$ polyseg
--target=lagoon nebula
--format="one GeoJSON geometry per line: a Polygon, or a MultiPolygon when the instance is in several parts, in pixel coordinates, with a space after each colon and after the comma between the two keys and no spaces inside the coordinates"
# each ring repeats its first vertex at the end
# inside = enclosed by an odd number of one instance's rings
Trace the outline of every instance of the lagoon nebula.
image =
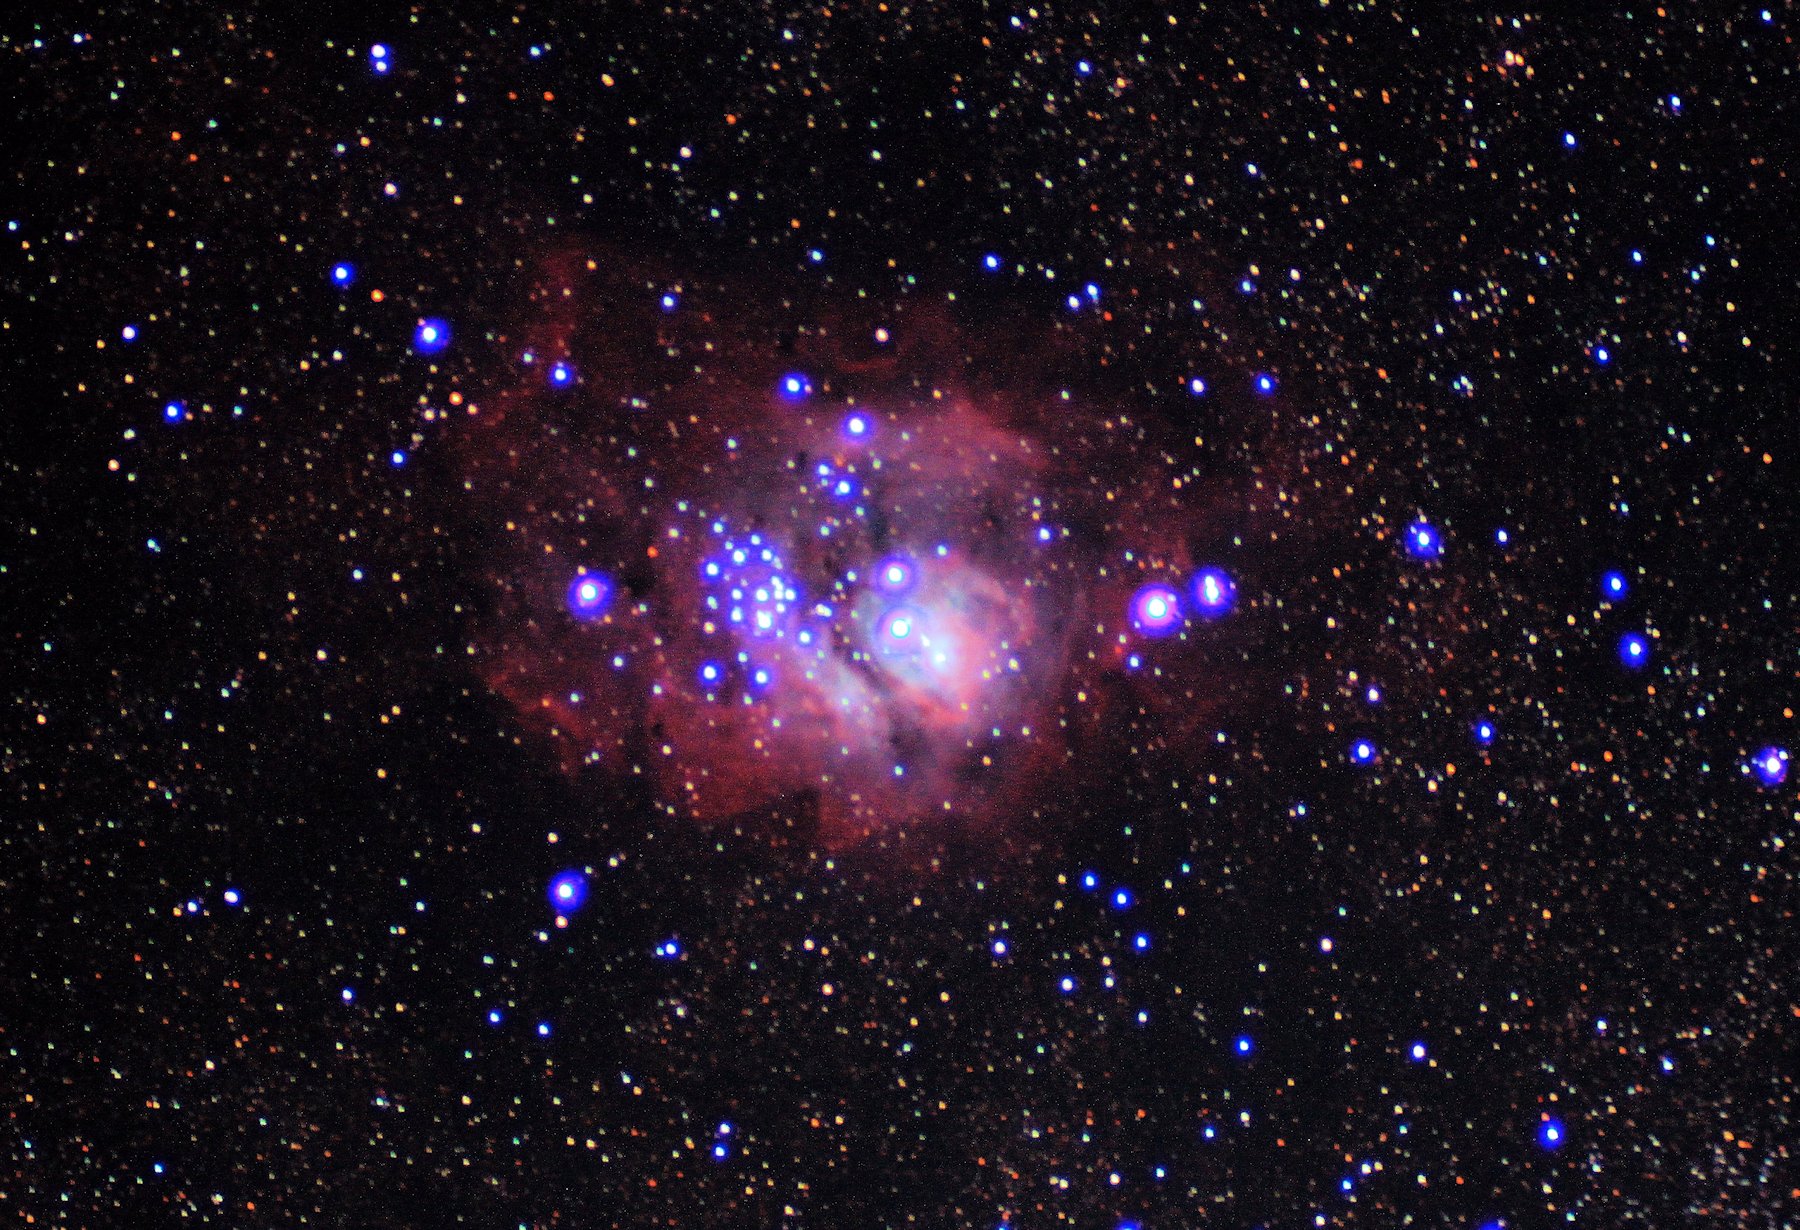
{"type": "MultiPolygon", "coordinates": [[[[1272,375],[1238,372],[1239,394],[1209,393],[1218,378],[1171,370],[1159,399],[1084,375],[1096,343],[1077,312],[1022,326],[995,304],[917,295],[877,304],[827,289],[808,292],[748,276],[702,283],[649,272],[615,252],[550,260],[529,296],[541,315],[508,344],[514,367],[457,441],[467,488],[492,525],[494,603],[480,638],[489,678],[573,769],[649,776],[659,808],[706,823],[785,807],[838,843],[922,820],[989,825],[1039,809],[1095,770],[1108,727],[1155,710],[1177,741],[1197,733],[1244,675],[1237,578],[1247,533],[1278,541],[1255,497],[1296,446],[1268,399],[1272,375]],[[1275,463],[1246,465],[1225,445],[1235,431],[1275,463]]],[[[1103,313],[1097,286],[1072,308],[1103,313]]]]}

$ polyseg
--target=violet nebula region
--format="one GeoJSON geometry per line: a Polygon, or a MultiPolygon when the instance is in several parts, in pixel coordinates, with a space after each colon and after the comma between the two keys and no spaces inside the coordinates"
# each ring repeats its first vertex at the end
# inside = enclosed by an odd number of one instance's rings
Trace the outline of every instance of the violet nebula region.
{"type": "MultiPolygon", "coordinates": [[[[1123,713],[1165,709],[1171,735],[1202,726],[1228,689],[1197,683],[1196,647],[1230,644],[1241,589],[1230,560],[1199,555],[1209,546],[1226,555],[1255,516],[1240,487],[1223,476],[1197,483],[1207,455],[1193,427],[1156,433],[1060,376],[1080,336],[1049,318],[1039,339],[997,339],[940,308],[898,301],[877,312],[824,299],[749,328],[740,321],[741,288],[688,285],[666,276],[608,274],[571,260],[547,276],[568,280],[542,296],[557,312],[521,343],[497,407],[465,443],[470,488],[506,528],[490,570],[502,600],[483,633],[490,683],[557,744],[566,766],[649,776],[665,811],[708,822],[791,800],[813,808],[825,832],[843,838],[933,816],[984,817],[1025,804],[1057,773],[1083,772],[1083,736],[1123,713]],[[543,354],[572,378],[544,380],[543,354]]],[[[1191,419],[1193,405],[1177,372],[1168,391],[1191,419]]]]}

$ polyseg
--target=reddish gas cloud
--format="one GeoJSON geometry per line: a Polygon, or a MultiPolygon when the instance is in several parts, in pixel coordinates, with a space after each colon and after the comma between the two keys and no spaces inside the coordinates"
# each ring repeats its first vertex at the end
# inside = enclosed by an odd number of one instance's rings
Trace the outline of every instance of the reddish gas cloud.
{"type": "Polygon", "coordinates": [[[1054,314],[1010,316],[1003,305],[958,304],[945,292],[875,298],[761,277],[683,278],[614,253],[559,252],[536,277],[521,334],[496,341],[508,364],[456,446],[467,495],[479,512],[495,602],[474,632],[486,679],[552,745],[565,768],[646,778],[665,812],[707,824],[781,807],[810,815],[829,844],[941,817],[998,826],[1078,787],[1117,723],[1154,723],[1159,740],[1195,739],[1216,720],[1230,688],[1217,676],[1240,618],[1204,620],[1186,590],[1195,575],[1254,521],[1256,470],[1209,459],[1192,405],[1173,412],[1140,389],[1120,393],[1101,340],[1054,314]],[[1164,637],[1131,625],[1132,596],[1152,581],[1169,584],[1189,608],[1164,637]],[[603,597],[570,590],[578,576],[598,579],[603,597]]]}

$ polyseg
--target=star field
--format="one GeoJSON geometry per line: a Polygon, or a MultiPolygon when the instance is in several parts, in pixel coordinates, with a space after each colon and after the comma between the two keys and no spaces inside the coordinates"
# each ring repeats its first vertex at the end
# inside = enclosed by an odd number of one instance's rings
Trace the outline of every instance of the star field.
{"type": "Polygon", "coordinates": [[[1793,412],[1795,13],[1783,7],[1428,10],[1333,2],[1253,6],[464,6],[302,16],[278,6],[81,5],[0,19],[0,50],[19,112],[1,215],[0,915],[9,936],[0,1031],[0,1209],[27,1226],[1377,1227],[1788,1226],[1795,1215],[1795,844],[1800,630],[1793,412]]]}

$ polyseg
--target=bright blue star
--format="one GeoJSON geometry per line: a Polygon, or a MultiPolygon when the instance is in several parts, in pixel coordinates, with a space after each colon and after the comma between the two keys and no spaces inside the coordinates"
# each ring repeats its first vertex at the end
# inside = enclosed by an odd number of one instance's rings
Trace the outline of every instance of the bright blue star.
{"type": "Polygon", "coordinates": [[[333,283],[340,288],[349,286],[354,282],[356,275],[355,267],[348,263],[339,262],[330,269],[330,277],[333,283]]]}
{"type": "Polygon", "coordinates": [[[1247,1035],[1240,1035],[1234,1041],[1233,1046],[1236,1053],[1242,1056],[1246,1056],[1252,1053],[1254,1049],[1254,1043],[1251,1037],[1247,1035]]]}
{"type": "Polygon", "coordinates": [[[1553,1151],[1561,1147],[1565,1139],[1565,1133],[1561,1121],[1553,1118],[1544,1121],[1540,1126],[1537,1134],[1539,1143],[1543,1148],[1553,1151]]]}
{"type": "Polygon", "coordinates": [[[801,373],[789,373],[781,378],[777,387],[781,395],[785,400],[796,401],[803,400],[811,394],[812,386],[809,378],[801,373]]]}
{"type": "Polygon", "coordinates": [[[569,609],[573,615],[580,619],[594,619],[605,613],[613,591],[611,582],[601,574],[584,570],[577,573],[571,581],[566,598],[569,609]]]}
{"type": "Polygon", "coordinates": [[[981,263],[983,268],[988,272],[996,272],[1001,268],[1003,263],[1001,257],[994,253],[989,253],[983,256],[981,263]]]}
{"type": "Polygon", "coordinates": [[[427,318],[420,320],[415,329],[413,345],[416,352],[422,355],[432,355],[442,352],[450,343],[450,329],[447,323],[441,319],[427,318]]]}
{"type": "Polygon", "coordinates": [[[1440,556],[1443,551],[1443,542],[1440,532],[1432,525],[1422,520],[1408,526],[1406,532],[1407,549],[1415,558],[1430,559],[1440,556]]]}
{"type": "Polygon", "coordinates": [[[1475,742],[1479,745],[1485,747],[1491,745],[1497,736],[1497,727],[1491,719],[1479,719],[1473,724],[1472,731],[1475,742]]]}
{"type": "Polygon", "coordinates": [[[1624,635],[1619,642],[1618,652],[1621,660],[1627,667],[1635,669],[1645,664],[1650,656],[1650,645],[1646,637],[1641,634],[1633,632],[1624,635]]]}
{"type": "Polygon", "coordinates": [[[1614,570],[1604,573],[1601,579],[1601,591],[1604,598],[1609,601],[1616,602],[1621,600],[1629,593],[1629,583],[1624,573],[1614,570]]]}
{"type": "Polygon", "coordinates": [[[1269,373],[1258,373],[1254,379],[1254,387],[1257,393],[1265,396],[1270,395],[1276,390],[1278,383],[1276,377],[1269,373]]]}
{"type": "Polygon", "coordinates": [[[905,593],[913,588],[917,575],[916,565],[907,557],[897,555],[889,557],[877,564],[874,574],[875,584],[885,592],[896,595],[905,593]]]}
{"type": "Polygon", "coordinates": [[[883,647],[892,652],[908,650],[917,644],[920,624],[920,615],[909,609],[901,608],[890,612],[882,619],[881,627],[883,647]]]}
{"type": "Polygon", "coordinates": [[[569,870],[556,874],[549,882],[547,894],[551,904],[560,914],[571,914],[580,909],[587,899],[589,888],[587,877],[581,871],[569,870]]]}
{"type": "Polygon", "coordinates": [[[1195,602],[1200,614],[1205,618],[1218,618],[1228,613],[1234,605],[1236,593],[1235,583],[1229,574],[1217,567],[1205,567],[1195,576],[1192,588],[1195,602]]]}
{"type": "Polygon", "coordinates": [[[1789,754],[1784,748],[1768,746],[1758,752],[1752,762],[1754,772],[1763,785],[1773,787],[1781,785],[1785,780],[1788,772],[1789,754]]]}
{"type": "Polygon", "coordinates": [[[1365,738],[1356,740],[1350,745],[1349,754],[1352,763],[1362,766],[1372,763],[1376,758],[1378,749],[1373,742],[1365,738]]]}
{"type": "Polygon", "coordinates": [[[547,378],[551,385],[559,388],[568,386],[575,380],[574,370],[566,362],[558,361],[550,367],[547,378]]]}
{"type": "Polygon", "coordinates": [[[163,410],[163,416],[166,421],[172,423],[181,421],[186,413],[185,403],[178,400],[172,400],[166,404],[163,410]]]}
{"type": "Polygon", "coordinates": [[[1130,619],[1136,629],[1147,636],[1156,637],[1166,635],[1174,630],[1181,621],[1179,597],[1174,589],[1165,584],[1154,583],[1142,587],[1132,598],[1129,609],[1130,619]]]}

